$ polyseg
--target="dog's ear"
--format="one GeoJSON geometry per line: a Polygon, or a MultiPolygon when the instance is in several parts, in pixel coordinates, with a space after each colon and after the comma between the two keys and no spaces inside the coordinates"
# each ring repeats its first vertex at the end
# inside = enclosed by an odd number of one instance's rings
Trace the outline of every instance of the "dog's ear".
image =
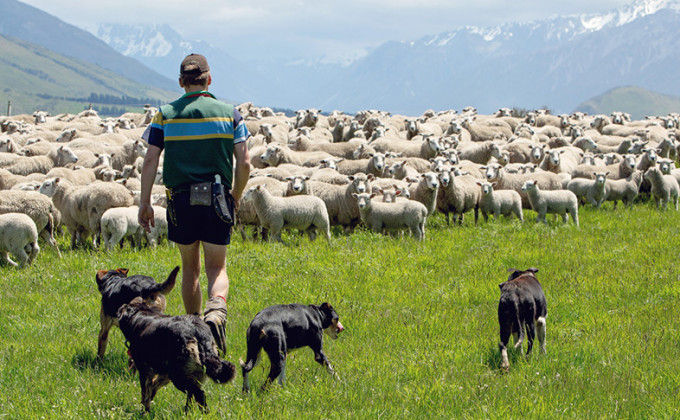
{"type": "Polygon", "coordinates": [[[538,272],[539,270],[537,268],[531,267],[532,268],[528,268],[526,271],[534,273],[534,274],[538,272]]]}
{"type": "Polygon", "coordinates": [[[129,271],[129,269],[125,268],[117,268],[119,269],[114,270],[126,277],[129,271]]]}
{"type": "Polygon", "coordinates": [[[96,279],[97,283],[101,282],[103,278],[108,272],[108,270],[98,270],[96,274],[96,279]]]}

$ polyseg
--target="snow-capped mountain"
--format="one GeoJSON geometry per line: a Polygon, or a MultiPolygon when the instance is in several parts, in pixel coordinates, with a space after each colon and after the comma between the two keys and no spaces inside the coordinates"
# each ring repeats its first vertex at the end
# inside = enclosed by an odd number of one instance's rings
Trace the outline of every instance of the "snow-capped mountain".
{"type": "Polygon", "coordinates": [[[200,51],[209,57],[213,71],[220,69],[213,89],[224,97],[238,101],[251,100],[257,104],[289,108],[321,107],[325,110],[338,109],[353,112],[361,109],[376,108],[412,115],[428,109],[458,109],[471,104],[487,114],[502,106],[529,108],[546,106],[557,112],[568,112],[587,99],[619,86],[634,85],[668,94],[680,95],[680,85],[675,80],[673,69],[680,66],[680,0],[638,0],[624,7],[604,13],[553,17],[542,21],[508,23],[493,27],[465,27],[407,42],[389,42],[356,58],[339,62],[308,58],[287,62],[269,61],[247,64],[206,43],[188,42],[167,26],[129,27],[107,25],[99,28],[97,35],[117,50],[174,79],[181,58],[189,52],[200,51]],[[216,83],[226,81],[224,90],[216,83]]]}
{"type": "Polygon", "coordinates": [[[206,55],[209,59],[210,64],[217,77],[213,77],[212,91],[223,99],[238,102],[247,100],[258,102],[266,100],[260,95],[267,89],[263,78],[253,67],[234,58],[221,49],[201,40],[191,41],[184,39],[168,25],[137,25],[103,24],[98,27],[96,35],[113,48],[126,56],[134,58],[173,80],[177,80],[179,73],[179,65],[185,56],[194,52],[206,55]]]}

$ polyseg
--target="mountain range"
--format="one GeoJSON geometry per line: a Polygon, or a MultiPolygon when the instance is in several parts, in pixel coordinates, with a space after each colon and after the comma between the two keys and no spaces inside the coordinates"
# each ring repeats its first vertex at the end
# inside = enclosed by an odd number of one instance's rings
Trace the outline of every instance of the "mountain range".
{"type": "Polygon", "coordinates": [[[214,76],[211,90],[227,102],[251,101],[258,105],[289,109],[320,108],[326,111],[337,109],[352,113],[362,109],[380,109],[408,115],[418,115],[427,109],[444,110],[475,106],[481,113],[490,113],[501,107],[548,108],[557,113],[586,109],[610,112],[607,107],[619,104],[636,105],[636,111],[624,110],[641,116],[672,110],[680,91],[674,71],[680,64],[680,0],[637,0],[627,6],[604,13],[557,17],[533,22],[512,22],[494,27],[464,27],[406,42],[388,42],[354,60],[336,61],[312,58],[287,61],[264,58],[247,62],[230,55],[228,43],[212,44],[198,40],[186,40],[167,25],[123,25],[101,24],[92,34],[16,0],[0,0],[0,45],[4,53],[0,63],[0,101],[7,97],[21,98],[15,102],[33,108],[56,105],[65,101],[82,106],[83,98],[104,96],[146,98],[163,101],[176,97],[180,91],[177,80],[179,62],[189,52],[201,52],[209,58],[214,76]],[[639,100],[652,101],[647,106],[639,100]]]}
{"type": "Polygon", "coordinates": [[[0,70],[0,98],[12,102],[13,113],[30,113],[38,108],[55,113],[80,111],[91,103],[93,98],[106,98],[107,105],[135,102],[139,111],[144,102],[164,102],[177,96],[180,90],[176,82],[162,75],[134,59],[121,54],[90,33],[67,23],[38,9],[15,0],[0,0],[0,70]]]}
{"type": "Polygon", "coordinates": [[[362,109],[382,109],[410,115],[420,114],[427,109],[460,109],[471,104],[487,114],[503,106],[530,108],[547,107],[556,112],[570,112],[588,99],[619,86],[636,86],[666,94],[680,95],[680,84],[674,82],[674,72],[669,70],[680,66],[680,3],[676,0],[638,0],[624,7],[604,13],[557,17],[533,22],[515,22],[484,28],[469,26],[407,42],[388,42],[349,64],[310,60],[290,62],[266,61],[245,63],[228,54],[228,50],[199,41],[186,41],[168,26],[148,26],[134,30],[128,25],[102,25],[96,34],[118,51],[170,77],[182,56],[191,51],[204,51],[211,61],[216,80],[239,81],[236,86],[214,86],[220,95],[235,101],[252,101],[257,104],[297,109],[311,107],[352,112],[362,109]]]}

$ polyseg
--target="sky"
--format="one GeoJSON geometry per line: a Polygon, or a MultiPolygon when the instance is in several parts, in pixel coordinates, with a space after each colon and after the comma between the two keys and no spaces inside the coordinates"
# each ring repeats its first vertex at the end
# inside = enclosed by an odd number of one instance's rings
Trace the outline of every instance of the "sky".
{"type": "Polygon", "coordinates": [[[204,40],[241,59],[280,58],[356,57],[388,41],[407,41],[467,26],[492,26],[509,22],[523,22],[547,18],[552,16],[602,12],[628,4],[634,0],[477,0],[473,1],[449,0],[266,0],[251,1],[215,0],[20,0],[78,27],[92,31],[99,23],[116,23],[137,24],[142,23],[167,24],[188,40],[204,40]]]}

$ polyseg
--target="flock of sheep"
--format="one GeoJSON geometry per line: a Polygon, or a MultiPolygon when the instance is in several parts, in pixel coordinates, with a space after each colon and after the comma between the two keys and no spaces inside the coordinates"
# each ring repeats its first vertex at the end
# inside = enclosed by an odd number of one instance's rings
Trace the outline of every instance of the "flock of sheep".
{"type": "MultiPolygon", "coordinates": [[[[318,229],[329,240],[331,226],[337,225],[348,233],[361,223],[373,231],[392,234],[408,230],[416,239],[424,239],[427,216],[439,211],[459,225],[468,211],[498,219],[500,215],[524,221],[523,209],[532,208],[544,224],[548,213],[570,216],[577,226],[579,203],[600,207],[606,200],[631,206],[639,193],[645,190],[664,210],[670,201],[678,208],[680,169],[675,169],[680,121],[679,114],[634,121],[625,113],[591,116],[580,113],[556,116],[540,110],[516,118],[506,107],[491,115],[479,115],[474,108],[441,112],[427,111],[417,119],[375,111],[362,111],[353,116],[336,111],[327,116],[314,109],[298,111],[293,118],[247,103],[238,106],[252,137],[247,141],[252,163],[251,177],[239,207],[235,225],[245,239],[250,225],[254,233],[281,241],[281,229],[305,230],[313,240],[318,229]]],[[[137,202],[140,186],[139,176],[147,144],[140,138],[156,110],[148,106],[143,113],[126,113],[120,117],[102,119],[92,110],[52,117],[38,110],[33,114],[0,118],[0,250],[6,263],[17,265],[7,255],[10,251],[21,265],[30,263],[38,252],[37,236],[58,252],[53,234],[65,225],[73,248],[82,245],[91,235],[93,246],[114,247],[128,238],[133,246],[156,245],[167,233],[161,170],[153,190],[157,227],[148,235],[137,224],[137,202]]]]}

